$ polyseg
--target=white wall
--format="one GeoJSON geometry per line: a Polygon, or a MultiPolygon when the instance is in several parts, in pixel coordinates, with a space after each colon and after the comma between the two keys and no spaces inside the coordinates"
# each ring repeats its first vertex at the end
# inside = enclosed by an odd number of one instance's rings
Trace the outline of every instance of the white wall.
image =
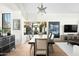
{"type": "MultiPolygon", "coordinates": [[[[46,22],[52,21],[50,22],[55,21],[59,21],[60,23],[60,35],[66,34],[64,32],[64,25],[67,24],[77,24],[78,26],[79,22],[79,14],[75,13],[56,13],[52,14],[54,13],[50,14],[48,13],[44,15],[40,15],[36,14],[38,15],[34,14],[36,15],[32,14],[29,14],[28,19],[30,21],[48,21],[46,22]]],[[[79,30],[78,29],[78,31],[79,31],[79,30]]]]}
{"type": "Polygon", "coordinates": [[[2,13],[12,13],[12,10],[1,4],[0,5],[0,28],[2,28],[2,13]]]}
{"type": "Polygon", "coordinates": [[[2,27],[2,13],[12,13],[11,10],[3,5],[0,4],[0,27],[2,27]]]}
{"type": "MultiPolygon", "coordinates": [[[[65,34],[77,34],[77,33],[64,33],[64,26],[65,24],[76,24],[79,25],[79,14],[76,13],[51,13],[49,14],[48,12],[47,14],[44,15],[36,14],[33,13],[33,14],[28,14],[28,20],[27,21],[35,22],[34,21],[46,21],[48,22],[51,21],[52,23],[53,21],[56,22],[56,21],[59,21],[60,22],[60,36],[65,34]]],[[[78,28],[78,32],[79,32],[79,28],[78,28]]],[[[47,29],[47,31],[49,30],[47,29]]],[[[58,38],[57,40],[59,40],[58,38]]],[[[79,26],[78,26],[79,27],[79,26]]]]}
{"type": "MultiPolygon", "coordinates": [[[[60,22],[60,35],[66,34],[64,33],[64,24],[78,24],[79,25],[79,14],[75,13],[72,14],[72,13],[47,13],[45,15],[35,14],[34,13],[26,14],[26,17],[27,19],[24,19],[24,17],[23,16],[22,13],[20,12],[20,10],[17,10],[17,11],[16,10],[12,10],[9,8],[3,5],[0,5],[0,28],[2,26],[2,20],[1,19],[2,19],[2,13],[8,13],[9,12],[9,13],[12,13],[12,21],[11,21],[11,33],[14,34],[16,37],[15,38],[16,39],[16,44],[18,44],[22,42],[22,43],[25,43],[25,41],[27,41],[29,38],[28,35],[24,35],[24,21],[31,21],[31,22],[34,22],[34,21],[47,21],[48,23],[49,21],[59,21],[60,22]],[[14,19],[19,19],[20,20],[20,25],[21,25],[20,30],[13,30],[13,21],[14,19]]],[[[79,32],[79,28],[78,28],[78,32],[79,32]]],[[[47,30],[49,30],[47,29],[47,30]]],[[[79,26],[78,26],[79,27],[79,26]]]]}
{"type": "Polygon", "coordinates": [[[12,20],[11,24],[12,22],[11,27],[11,32],[14,36],[15,34],[15,40],[16,38],[15,42],[16,40],[16,44],[20,44],[22,40],[22,22],[21,24],[22,20],[22,16],[20,11],[13,11],[12,16],[12,20]],[[20,20],[20,30],[13,30],[13,20],[20,20]]]}
{"type": "Polygon", "coordinates": [[[15,43],[18,44],[22,42],[22,21],[23,17],[20,11],[18,10],[13,10],[8,7],[4,5],[1,5],[0,3],[0,27],[2,27],[2,13],[11,13],[11,18],[12,16],[11,21],[11,34],[14,35],[15,35],[15,43]],[[20,30],[13,30],[13,22],[14,18],[15,20],[19,19],[20,21],[20,30]]]}

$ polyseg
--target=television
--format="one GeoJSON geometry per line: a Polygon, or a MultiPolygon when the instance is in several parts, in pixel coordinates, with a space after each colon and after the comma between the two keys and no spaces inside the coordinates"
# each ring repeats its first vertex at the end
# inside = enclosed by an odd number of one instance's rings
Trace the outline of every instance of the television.
{"type": "Polygon", "coordinates": [[[64,25],[64,32],[77,32],[78,25],[64,25]]]}

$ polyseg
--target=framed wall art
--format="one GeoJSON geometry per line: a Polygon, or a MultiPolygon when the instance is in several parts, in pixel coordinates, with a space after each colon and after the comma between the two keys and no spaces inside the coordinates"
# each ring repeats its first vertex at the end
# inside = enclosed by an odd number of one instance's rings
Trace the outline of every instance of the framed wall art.
{"type": "Polygon", "coordinates": [[[20,30],[20,19],[14,19],[13,22],[13,30],[20,30]]]}
{"type": "Polygon", "coordinates": [[[49,22],[49,32],[52,32],[54,34],[54,38],[59,38],[60,36],[60,22],[49,22]]]}
{"type": "Polygon", "coordinates": [[[28,35],[32,34],[32,22],[24,22],[24,35],[28,35]]]}

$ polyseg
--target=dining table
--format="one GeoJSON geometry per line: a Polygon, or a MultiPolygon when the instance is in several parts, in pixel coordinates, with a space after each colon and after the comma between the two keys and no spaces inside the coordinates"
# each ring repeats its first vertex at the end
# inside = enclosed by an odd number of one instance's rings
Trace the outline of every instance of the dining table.
{"type": "Polygon", "coordinates": [[[27,43],[33,45],[34,47],[34,57],[35,55],[35,40],[38,39],[47,39],[48,43],[47,44],[47,55],[49,55],[49,45],[55,44],[54,43],[54,41],[48,38],[48,35],[34,35],[30,41],[27,43]]]}

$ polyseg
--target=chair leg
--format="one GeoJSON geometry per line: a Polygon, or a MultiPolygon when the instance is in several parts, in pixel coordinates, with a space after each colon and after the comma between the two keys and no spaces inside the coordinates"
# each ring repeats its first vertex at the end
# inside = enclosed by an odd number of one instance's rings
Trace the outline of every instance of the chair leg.
{"type": "Polygon", "coordinates": [[[53,47],[51,43],[49,46],[49,56],[51,52],[52,54],[53,52],[53,47]]]}

